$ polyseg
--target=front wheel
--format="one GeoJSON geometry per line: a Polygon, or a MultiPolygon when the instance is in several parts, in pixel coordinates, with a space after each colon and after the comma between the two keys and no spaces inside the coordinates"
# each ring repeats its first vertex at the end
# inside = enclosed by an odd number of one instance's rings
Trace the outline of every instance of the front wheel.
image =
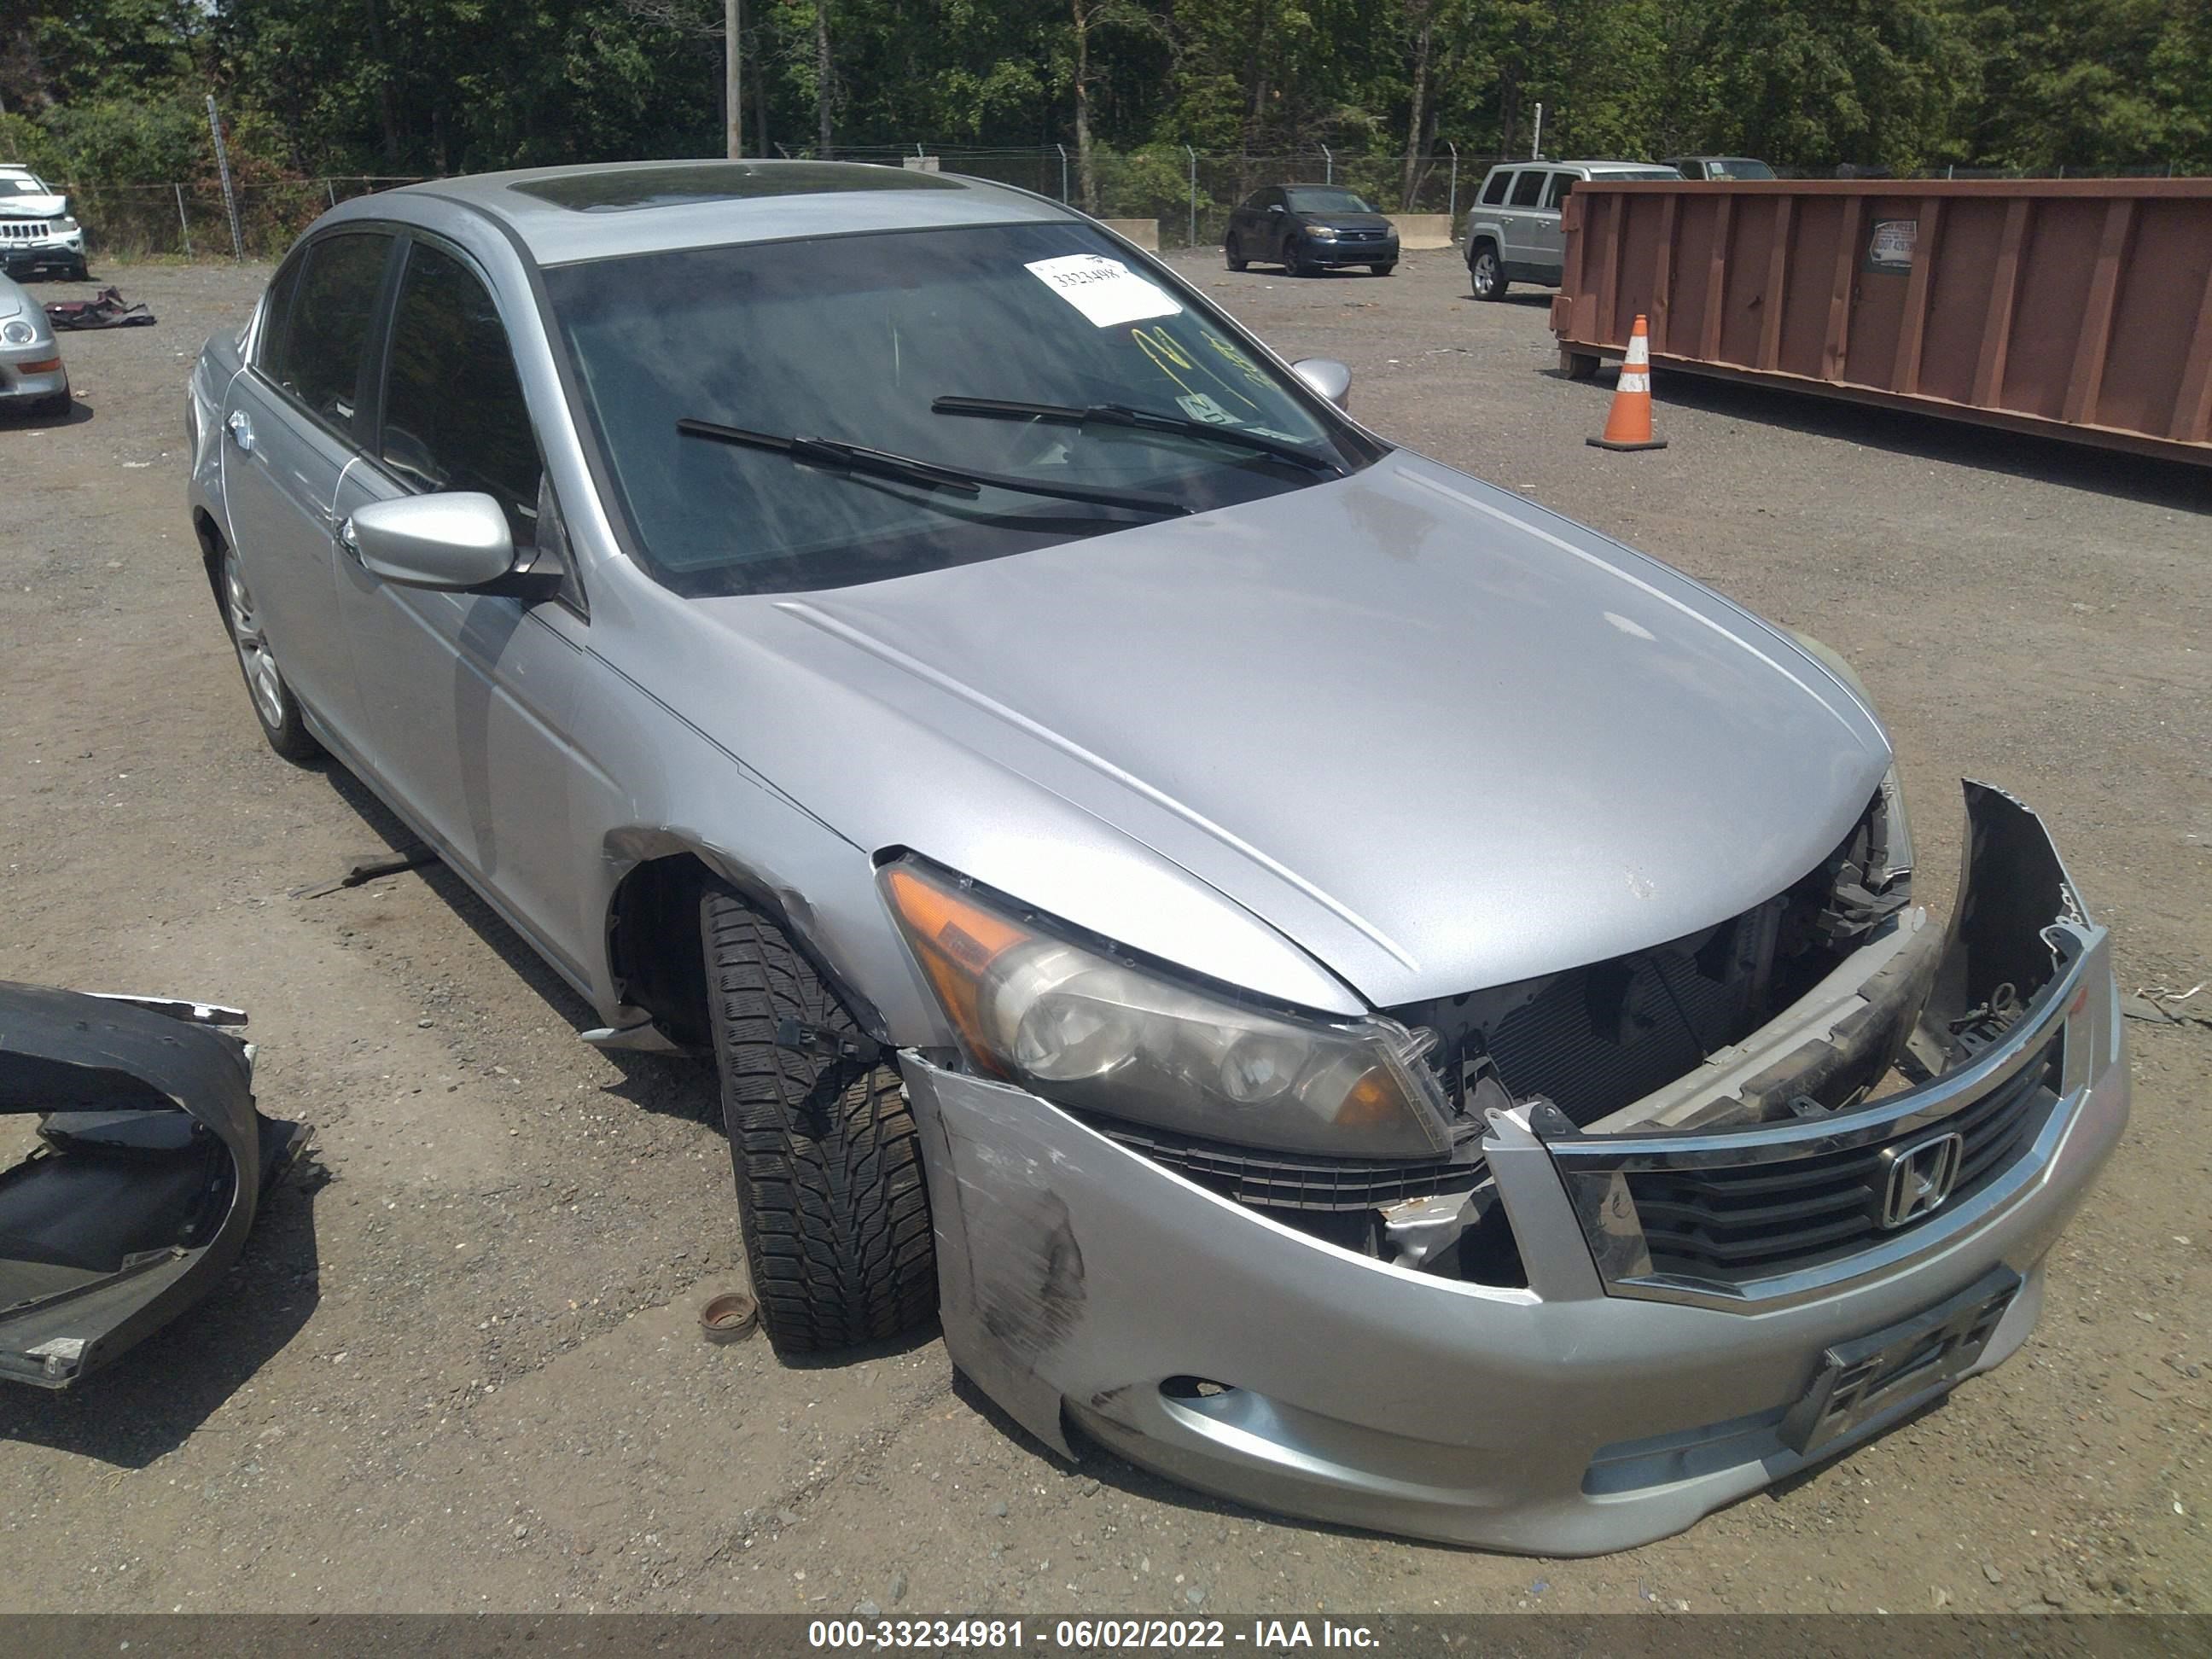
{"type": "Polygon", "coordinates": [[[1505,278],[1495,248],[1486,243],[1479,246],[1469,263],[1471,283],[1474,297],[1482,301],[1496,301],[1503,298],[1509,285],[1505,278]]]}
{"type": "Polygon", "coordinates": [[[936,1309],[937,1283],[930,1216],[918,1134],[896,1068],[889,1062],[830,1057],[817,1048],[786,1047],[777,1038],[803,1026],[833,1040],[860,1036],[856,1023],[781,928],[719,885],[702,896],[701,915],[709,1015],[736,1182],[741,1228],[763,1326],[779,1352],[811,1354],[896,1336],[927,1322],[936,1309]]]}
{"type": "Polygon", "coordinates": [[[1393,274],[1395,268],[1395,263],[1382,263],[1370,265],[1370,273],[1376,276],[1387,277],[1393,274]]]}
{"type": "Polygon", "coordinates": [[[296,764],[308,764],[324,753],[319,744],[307,729],[300,704],[280,671],[234,549],[227,547],[222,551],[218,580],[218,598],[256,715],[270,745],[279,756],[296,764]]]}
{"type": "Polygon", "coordinates": [[[1285,274],[1295,277],[1304,277],[1311,274],[1313,269],[1298,248],[1293,244],[1285,243],[1280,261],[1285,274]]]}

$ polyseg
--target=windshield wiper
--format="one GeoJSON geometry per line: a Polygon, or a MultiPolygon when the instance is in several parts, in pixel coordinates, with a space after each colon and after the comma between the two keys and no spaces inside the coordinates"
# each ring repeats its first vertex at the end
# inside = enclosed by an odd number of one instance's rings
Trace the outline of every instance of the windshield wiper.
{"type": "Polygon", "coordinates": [[[1269,437],[1238,428],[1114,404],[1081,406],[943,395],[932,401],[933,413],[1008,419],[1030,419],[1070,425],[1107,425],[1213,440],[1266,454],[1317,471],[1340,475],[1344,470],[1339,462],[1290,441],[1269,437]]]}
{"type": "Polygon", "coordinates": [[[1007,475],[947,467],[914,457],[818,437],[770,434],[683,416],[675,424],[681,434],[784,455],[793,462],[842,476],[872,476],[974,498],[983,486],[1032,495],[1173,516],[1188,515],[1193,509],[1168,497],[1139,492],[1042,483],[1007,475]]]}

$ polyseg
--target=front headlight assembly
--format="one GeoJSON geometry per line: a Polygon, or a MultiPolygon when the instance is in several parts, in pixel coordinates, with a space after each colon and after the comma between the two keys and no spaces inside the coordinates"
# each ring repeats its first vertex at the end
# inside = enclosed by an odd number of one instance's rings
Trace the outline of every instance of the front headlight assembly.
{"type": "Polygon", "coordinates": [[[1314,240],[1322,241],[1334,241],[1338,240],[1339,234],[1334,228],[1328,227],[1308,227],[1307,234],[1314,240]]]}
{"type": "Polygon", "coordinates": [[[916,859],[888,864],[878,877],[884,898],[975,1069],[1074,1109],[1255,1146],[1352,1158],[1432,1159],[1450,1152],[1446,1106],[1422,1057],[1432,1037],[1380,1017],[1342,1020],[1274,1008],[1149,967],[916,859]]]}

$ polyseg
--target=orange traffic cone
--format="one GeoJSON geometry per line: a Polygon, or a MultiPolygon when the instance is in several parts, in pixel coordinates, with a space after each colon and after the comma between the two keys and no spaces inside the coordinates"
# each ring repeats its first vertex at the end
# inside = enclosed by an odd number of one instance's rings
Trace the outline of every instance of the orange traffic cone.
{"type": "Polygon", "coordinates": [[[1667,442],[1653,436],[1647,319],[1639,313],[1635,319],[1603,435],[1585,440],[1589,445],[1613,451],[1633,451],[1664,448],[1667,442]]]}

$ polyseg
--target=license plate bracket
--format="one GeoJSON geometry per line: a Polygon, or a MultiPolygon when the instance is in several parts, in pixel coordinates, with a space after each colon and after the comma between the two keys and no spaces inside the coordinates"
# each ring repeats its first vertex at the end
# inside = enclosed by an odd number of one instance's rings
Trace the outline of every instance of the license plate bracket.
{"type": "Polygon", "coordinates": [[[1899,1407],[1942,1393],[1973,1368],[2023,1282],[2017,1272],[1999,1266],[1960,1293],[1897,1324],[1826,1349],[1808,1391],[1785,1416],[1779,1434],[1784,1444],[1802,1455],[1813,1455],[1899,1407]]]}

